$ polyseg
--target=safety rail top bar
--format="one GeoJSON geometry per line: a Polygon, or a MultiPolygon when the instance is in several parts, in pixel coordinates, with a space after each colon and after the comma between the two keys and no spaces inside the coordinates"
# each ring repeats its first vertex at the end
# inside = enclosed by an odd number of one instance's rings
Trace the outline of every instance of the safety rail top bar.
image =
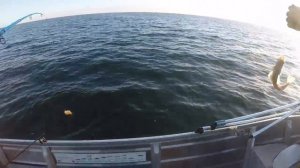
{"type": "MultiPolygon", "coordinates": [[[[201,134],[209,130],[213,130],[217,128],[227,127],[229,126],[233,126],[241,124],[249,123],[248,120],[250,120],[255,119],[254,121],[258,121],[262,118],[258,118],[258,117],[264,116],[271,115],[277,112],[286,108],[290,108],[295,106],[300,105],[300,101],[296,101],[296,102],[281,106],[272,109],[264,110],[264,111],[251,114],[243,116],[225,120],[220,120],[216,121],[212,124],[213,125],[200,127],[195,130],[195,133],[199,133],[201,134]],[[255,118],[256,117],[257,117],[257,119],[255,118]]],[[[285,111],[277,114],[282,115],[287,113],[290,111],[285,111]]]]}
{"type": "Polygon", "coordinates": [[[239,125],[245,124],[249,123],[256,122],[264,120],[273,118],[280,117],[290,112],[291,111],[284,111],[284,112],[273,114],[265,116],[254,118],[253,118],[246,120],[242,120],[234,122],[228,123],[227,123],[222,127],[227,127],[239,125]]]}
{"type": "Polygon", "coordinates": [[[251,134],[253,135],[249,136],[254,138],[267,130],[279,123],[287,118],[293,114],[300,110],[300,106],[299,106],[297,107],[295,108],[297,109],[292,110],[284,115],[280,118],[274,121],[268,125],[253,133],[251,134]]]}
{"type": "Polygon", "coordinates": [[[287,108],[290,108],[299,104],[300,104],[300,101],[299,101],[289,104],[277,107],[272,109],[264,110],[264,111],[251,114],[243,116],[230,119],[225,120],[221,120],[215,122],[219,125],[220,125],[231,122],[236,121],[244,120],[247,119],[251,118],[265,115],[276,112],[277,111],[287,108]]]}
{"type": "MultiPolygon", "coordinates": [[[[286,111],[284,112],[275,114],[261,117],[257,118],[253,118],[248,120],[243,120],[235,122],[229,123],[226,124],[215,128],[215,129],[220,128],[227,128],[239,126],[247,124],[249,124],[264,121],[272,119],[277,119],[284,116],[286,114],[292,111],[286,111]]],[[[202,126],[204,127],[200,127],[196,130],[193,132],[201,134],[205,132],[215,130],[210,128],[212,127],[210,126],[202,126]]],[[[299,111],[298,110],[298,114],[296,110],[296,112],[292,114],[299,115],[300,115],[299,111]]]]}

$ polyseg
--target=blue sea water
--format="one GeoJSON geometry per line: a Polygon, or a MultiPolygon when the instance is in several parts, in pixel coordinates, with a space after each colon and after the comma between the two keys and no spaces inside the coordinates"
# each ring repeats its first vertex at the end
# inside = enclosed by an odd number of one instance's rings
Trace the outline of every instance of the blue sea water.
{"type": "Polygon", "coordinates": [[[0,138],[18,138],[27,139],[35,138],[43,132],[48,139],[97,139],[120,138],[160,135],[193,131],[199,126],[209,124],[215,120],[230,118],[264,110],[295,101],[299,99],[299,76],[300,58],[295,39],[287,35],[264,28],[237,22],[206,17],[171,14],[139,13],[121,13],[117,14],[101,14],[67,17],[45,20],[18,25],[14,30],[6,34],[7,44],[0,47],[0,138]],[[276,60],[281,53],[287,56],[286,71],[296,76],[296,82],[283,92],[274,90],[267,76],[275,64],[276,60]],[[73,117],[65,117],[64,112],[67,108],[73,112],[73,117]]]}

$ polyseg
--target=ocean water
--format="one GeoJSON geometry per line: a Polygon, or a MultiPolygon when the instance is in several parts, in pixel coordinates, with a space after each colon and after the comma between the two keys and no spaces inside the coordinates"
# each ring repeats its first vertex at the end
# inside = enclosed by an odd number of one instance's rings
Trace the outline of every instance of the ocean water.
{"type": "Polygon", "coordinates": [[[18,25],[14,30],[6,34],[7,44],[0,47],[0,138],[34,139],[44,132],[47,139],[99,139],[136,137],[171,134],[193,131],[199,126],[209,124],[215,120],[231,118],[264,110],[299,100],[300,60],[298,41],[294,37],[267,29],[243,23],[206,17],[170,14],[138,13],[121,13],[117,14],[101,14],[67,17],[45,20],[18,25]],[[285,72],[293,74],[297,81],[283,92],[274,90],[267,76],[275,64],[276,60],[280,54],[286,55],[285,72]],[[64,112],[67,108],[73,112],[73,117],[65,117],[64,112]]]}

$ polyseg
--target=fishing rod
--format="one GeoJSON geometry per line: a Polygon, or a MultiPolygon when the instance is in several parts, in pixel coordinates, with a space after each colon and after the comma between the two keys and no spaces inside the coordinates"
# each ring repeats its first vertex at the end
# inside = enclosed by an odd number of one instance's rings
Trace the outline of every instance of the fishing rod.
{"type": "Polygon", "coordinates": [[[7,26],[1,29],[0,30],[0,44],[5,44],[6,42],[5,38],[3,36],[5,33],[13,28],[19,23],[25,19],[28,18],[30,18],[34,15],[39,15],[43,16],[43,14],[41,13],[32,13],[30,14],[25,16],[19,19],[7,26]]]}
{"type": "Polygon", "coordinates": [[[217,128],[227,127],[237,125],[244,124],[261,120],[283,115],[289,112],[289,111],[282,112],[278,113],[279,110],[283,110],[284,109],[293,107],[300,104],[300,100],[296,102],[282,106],[271,109],[256,113],[243,116],[225,120],[220,120],[216,121],[212,124],[210,126],[206,126],[200,127],[194,131],[197,133],[201,133],[200,134],[210,130],[213,130],[217,128]],[[273,116],[271,115],[275,113],[275,115],[273,116]]]}

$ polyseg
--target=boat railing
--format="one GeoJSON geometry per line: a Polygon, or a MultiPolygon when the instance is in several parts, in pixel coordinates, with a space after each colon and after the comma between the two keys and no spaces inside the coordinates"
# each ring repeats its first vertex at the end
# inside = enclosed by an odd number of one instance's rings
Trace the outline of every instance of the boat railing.
{"type": "Polygon", "coordinates": [[[278,119],[276,120],[264,127],[259,130],[256,131],[249,136],[254,138],[259,135],[266,131],[272,127],[279,123],[287,118],[300,110],[300,106],[297,106],[296,108],[292,110],[287,113],[286,113],[278,119]]]}
{"type": "MultiPolygon", "coordinates": [[[[248,140],[244,159],[243,168],[247,168],[251,167],[250,159],[252,156],[252,152],[254,148],[256,139],[256,137],[262,134],[271,128],[275,126],[284,120],[297,113],[300,109],[300,101],[298,101],[293,103],[278,107],[260,112],[230,119],[225,120],[221,120],[214,122],[212,125],[208,126],[200,127],[194,132],[199,133],[205,133],[205,132],[214,130],[218,128],[224,128],[241,126],[241,125],[261,122],[264,121],[271,119],[273,121],[265,126],[257,130],[256,126],[251,127],[249,134],[250,135],[248,140]]],[[[286,123],[291,125],[291,121],[286,123]]]]}
{"type": "Polygon", "coordinates": [[[300,101],[298,101],[296,102],[270,109],[264,111],[238,117],[230,119],[222,120],[215,121],[214,123],[209,126],[202,126],[195,130],[196,133],[200,133],[201,134],[208,131],[214,130],[218,128],[222,128],[235,126],[252,123],[274,118],[280,118],[267,126],[258,131],[257,131],[250,136],[256,136],[260,134],[285,119],[299,111],[300,107],[300,101]]]}

